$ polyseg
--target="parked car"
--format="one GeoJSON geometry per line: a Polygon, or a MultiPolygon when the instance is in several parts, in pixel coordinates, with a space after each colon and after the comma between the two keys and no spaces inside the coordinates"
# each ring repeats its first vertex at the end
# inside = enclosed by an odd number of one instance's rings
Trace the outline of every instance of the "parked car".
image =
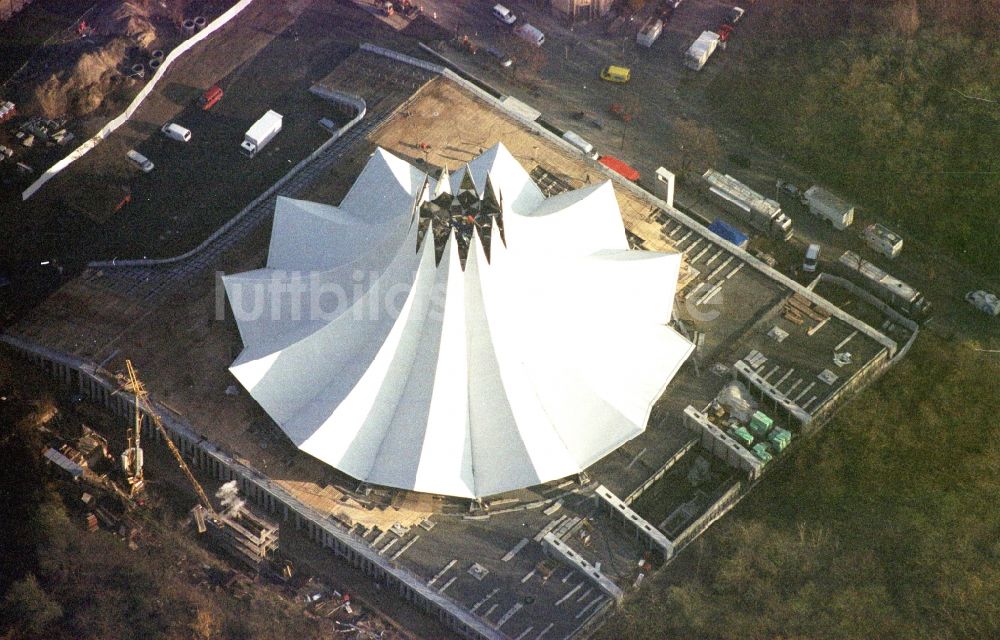
{"type": "Polygon", "coordinates": [[[994,317],[1000,316],[1000,298],[996,295],[983,290],[978,290],[966,293],[965,300],[981,311],[994,317]]]}
{"type": "Polygon", "coordinates": [[[150,173],[154,168],[154,164],[146,157],[135,150],[128,150],[127,157],[141,169],[145,173],[150,173]]]}
{"type": "Polygon", "coordinates": [[[514,24],[517,20],[517,16],[509,9],[500,4],[496,4],[492,9],[492,13],[497,20],[503,24],[508,25],[514,24]]]}
{"type": "Polygon", "coordinates": [[[501,67],[507,68],[512,66],[513,60],[503,52],[491,47],[487,47],[485,50],[487,54],[496,59],[501,67]]]}

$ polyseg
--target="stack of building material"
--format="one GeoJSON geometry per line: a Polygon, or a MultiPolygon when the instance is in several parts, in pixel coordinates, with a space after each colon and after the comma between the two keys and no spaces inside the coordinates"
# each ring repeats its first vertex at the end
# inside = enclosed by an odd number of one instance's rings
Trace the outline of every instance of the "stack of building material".
{"type": "Polygon", "coordinates": [[[766,443],[761,442],[752,447],[751,451],[755,457],[765,464],[771,461],[773,458],[766,443]]]}
{"type": "Polygon", "coordinates": [[[773,423],[773,419],[772,419],[762,412],[758,411],[753,415],[749,424],[750,431],[755,437],[760,438],[765,437],[772,427],[773,423]]]}
{"type": "Polygon", "coordinates": [[[783,451],[790,443],[792,436],[792,434],[788,431],[779,427],[775,427],[768,436],[768,440],[777,452],[783,451]]]}
{"type": "Polygon", "coordinates": [[[745,427],[739,426],[734,426],[729,429],[728,434],[734,439],[748,447],[752,445],[753,441],[753,437],[745,427]]]}
{"type": "Polygon", "coordinates": [[[812,324],[807,330],[807,335],[811,336],[824,326],[830,320],[830,315],[826,310],[814,305],[808,298],[796,293],[785,301],[783,316],[788,320],[798,325],[802,325],[808,321],[812,324]]]}

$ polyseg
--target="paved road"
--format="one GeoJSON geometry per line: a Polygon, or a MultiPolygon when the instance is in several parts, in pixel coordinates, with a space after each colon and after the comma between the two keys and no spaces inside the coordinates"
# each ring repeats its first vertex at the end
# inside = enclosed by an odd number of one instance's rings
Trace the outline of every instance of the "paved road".
{"type": "MultiPolygon", "coordinates": [[[[894,261],[872,253],[858,236],[866,223],[877,220],[877,212],[859,211],[854,226],[842,233],[810,215],[797,201],[776,191],[775,178],[795,181],[802,189],[817,181],[760,146],[743,133],[713,120],[706,91],[714,83],[724,82],[731,68],[726,57],[738,55],[740,33],[727,51],[719,51],[701,72],[688,71],[682,64],[683,52],[702,29],[713,28],[730,4],[719,0],[683,4],[660,39],[648,50],[637,46],[633,39],[635,27],[625,36],[609,36],[604,33],[604,20],[570,29],[565,22],[539,10],[532,2],[512,0],[505,5],[546,32],[546,62],[537,74],[503,70],[489,56],[471,56],[455,48],[446,48],[442,53],[502,92],[522,99],[541,111],[545,119],[561,128],[574,130],[596,146],[600,152],[621,157],[649,177],[659,165],[694,175],[711,166],[733,174],[768,197],[777,197],[795,222],[795,239],[786,245],[758,239],[757,244],[775,255],[784,271],[800,265],[806,245],[815,241],[823,246],[822,260],[834,261],[846,250],[853,250],[919,289],[934,305],[934,316],[928,327],[947,337],[962,336],[1000,347],[1000,334],[996,322],[968,306],[962,298],[967,291],[980,288],[1000,290],[1000,283],[985,281],[927,244],[908,238],[902,255],[894,261]],[[606,64],[622,64],[633,69],[633,80],[627,85],[613,85],[598,80],[597,71],[606,64]],[[611,102],[623,103],[634,117],[628,124],[608,113],[611,102]],[[589,113],[584,120],[573,118],[577,112],[589,113]]],[[[490,12],[491,2],[460,6],[445,0],[426,0],[426,11],[437,11],[439,21],[451,31],[467,34],[480,44],[510,43],[510,39],[490,12]]],[[[678,203],[702,200],[690,186],[678,185],[678,203]]],[[[699,208],[704,214],[713,215],[710,203],[702,202],[699,208]]],[[[752,24],[754,16],[749,12],[741,28],[752,24]]]]}

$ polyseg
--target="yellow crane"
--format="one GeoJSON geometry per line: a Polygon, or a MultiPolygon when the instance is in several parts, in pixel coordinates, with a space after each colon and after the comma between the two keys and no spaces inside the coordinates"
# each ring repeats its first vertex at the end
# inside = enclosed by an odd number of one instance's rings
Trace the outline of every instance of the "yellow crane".
{"type": "MultiPolygon", "coordinates": [[[[129,498],[134,497],[141,492],[144,486],[143,455],[141,444],[142,413],[140,409],[139,397],[137,392],[135,405],[134,420],[127,432],[127,446],[121,457],[122,467],[125,474],[129,490],[129,498]]],[[[127,389],[131,383],[139,384],[131,361],[126,361],[130,383],[125,384],[127,389]]]]}
{"type": "MultiPolygon", "coordinates": [[[[131,360],[126,359],[128,378],[124,388],[134,394],[136,410],[135,433],[129,435],[129,446],[135,448],[138,452],[138,471],[140,483],[142,479],[142,455],[139,446],[139,438],[143,411],[147,414],[162,436],[169,449],[177,461],[180,468],[195,490],[203,507],[213,516],[217,515],[208,497],[186,463],[148,399],[148,393],[140,380],[131,360]]],[[[132,477],[126,468],[126,472],[131,485],[132,477]]],[[[123,462],[128,451],[123,456],[123,462]]]]}

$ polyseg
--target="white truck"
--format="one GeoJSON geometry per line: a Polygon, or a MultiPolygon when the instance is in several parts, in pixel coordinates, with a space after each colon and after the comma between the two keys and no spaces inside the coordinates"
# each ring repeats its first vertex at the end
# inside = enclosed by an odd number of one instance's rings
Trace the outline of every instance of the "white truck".
{"type": "Polygon", "coordinates": [[[651,16],[643,25],[637,34],[636,41],[639,46],[647,47],[651,47],[654,42],[659,38],[662,32],[663,24],[661,20],[651,16]]]}
{"type": "Polygon", "coordinates": [[[720,41],[720,36],[716,33],[708,31],[704,31],[694,43],[690,46],[685,55],[685,64],[689,69],[697,70],[701,70],[709,58],[714,52],[718,46],[720,41]]]}
{"type": "Polygon", "coordinates": [[[258,152],[266,146],[277,134],[282,129],[283,116],[272,110],[268,110],[261,118],[252,125],[245,135],[244,140],[241,144],[241,150],[244,155],[252,158],[258,152]]]}
{"type": "Polygon", "coordinates": [[[844,201],[829,191],[815,184],[805,191],[800,198],[802,202],[812,214],[830,223],[835,229],[844,230],[854,222],[855,207],[844,201]]]}
{"type": "Polygon", "coordinates": [[[865,227],[862,237],[867,245],[874,250],[888,257],[893,258],[899,255],[903,247],[903,241],[902,237],[880,224],[875,223],[865,227]]]}
{"type": "Polygon", "coordinates": [[[930,308],[930,304],[921,293],[908,284],[889,274],[872,263],[863,259],[856,252],[846,251],[838,260],[840,264],[848,269],[850,273],[859,274],[865,279],[867,287],[871,292],[889,304],[918,317],[926,316],[930,308]]]}
{"type": "Polygon", "coordinates": [[[792,238],[792,220],[781,211],[781,206],[777,201],[766,198],[731,176],[709,169],[703,175],[704,184],[709,192],[718,197],[725,208],[759,230],[779,239],[787,241],[792,238]]]}

